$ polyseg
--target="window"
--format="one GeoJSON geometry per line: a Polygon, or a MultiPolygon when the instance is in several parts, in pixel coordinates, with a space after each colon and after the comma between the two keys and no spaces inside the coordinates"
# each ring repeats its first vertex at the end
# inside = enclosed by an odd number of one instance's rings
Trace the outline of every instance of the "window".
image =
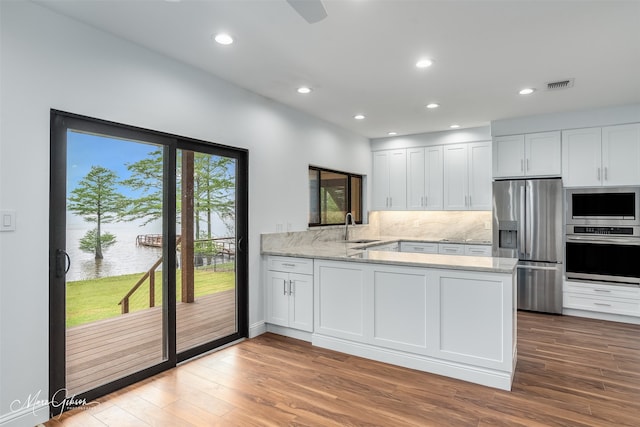
{"type": "Polygon", "coordinates": [[[344,224],[346,213],[351,212],[356,223],[362,223],[362,176],[355,174],[330,170],[309,166],[309,185],[310,195],[309,218],[309,226],[333,225],[344,224]]]}

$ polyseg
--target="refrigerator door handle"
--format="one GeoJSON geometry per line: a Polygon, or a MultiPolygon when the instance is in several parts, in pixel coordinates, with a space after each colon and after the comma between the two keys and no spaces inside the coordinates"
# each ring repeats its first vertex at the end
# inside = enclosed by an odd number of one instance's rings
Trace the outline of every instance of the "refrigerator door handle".
{"type": "Polygon", "coordinates": [[[520,208],[519,211],[520,215],[517,236],[518,242],[517,242],[519,254],[518,258],[527,258],[525,243],[526,241],[526,229],[525,206],[525,185],[522,185],[519,190],[519,204],[520,208]]]}

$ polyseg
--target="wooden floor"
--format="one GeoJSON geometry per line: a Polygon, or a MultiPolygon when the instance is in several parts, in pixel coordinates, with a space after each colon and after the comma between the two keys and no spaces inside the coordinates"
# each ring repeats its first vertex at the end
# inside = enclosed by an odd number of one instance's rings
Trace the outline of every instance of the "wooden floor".
{"type": "Polygon", "coordinates": [[[640,426],[640,326],[569,317],[520,312],[518,316],[518,362],[512,392],[504,391],[389,365],[314,347],[308,343],[271,334],[266,334],[189,362],[176,368],[107,396],[90,408],[68,412],[48,422],[47,426],[277,426],[550,426],[640,426]]]}
{"type": "MultiPolygon", "coordinates": [[[[66,354],[67,359],[66,384],[70,395],[80,393],[156,364],[163,360],[162,334],[162,307],[150,309],[67,329],[66,337],[67,341],[66,354]]],[[[177,348],[178,352],[230,334],[236,331],[235,296],[234,289],[214,294],[198,297],[194,303],[178,303],[176,309],[177,348]]]]}

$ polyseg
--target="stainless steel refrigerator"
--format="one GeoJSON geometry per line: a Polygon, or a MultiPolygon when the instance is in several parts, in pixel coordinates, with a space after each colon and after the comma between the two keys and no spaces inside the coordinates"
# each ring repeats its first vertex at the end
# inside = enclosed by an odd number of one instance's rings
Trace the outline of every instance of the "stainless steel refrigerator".
{"type": "Polygon", "coordinates": [[[563,268],[562,219],[563,211],[562,180],[558,179],[535,179],[494,181],[493,186],[493,257],[503,257],[518,258],[517,275],[518,309],[551,313],[562,313],[562,284],[563,268]]]}

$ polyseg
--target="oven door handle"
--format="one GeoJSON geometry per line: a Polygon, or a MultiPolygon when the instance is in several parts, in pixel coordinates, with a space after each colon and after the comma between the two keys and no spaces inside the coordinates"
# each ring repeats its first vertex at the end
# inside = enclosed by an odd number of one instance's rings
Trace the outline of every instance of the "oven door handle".
{"type": "Polygon", "coordinates": [[[517,269],[530,270],[537,270],[552,271],[556,271],[558,270],[558,266],[552,267],[539,266],[527,265],[518,264],[516,267],[517,269]]]}
{"type": "Polygon", "coordinates": [[[617,244],[636,245],[640,245],[640,238],[618,238],[614,237],[586,236],[574,236],[572,235],[567,237],[566,241],[569,242],[588,243],[601,244],[610,243],[617,244]]]}

